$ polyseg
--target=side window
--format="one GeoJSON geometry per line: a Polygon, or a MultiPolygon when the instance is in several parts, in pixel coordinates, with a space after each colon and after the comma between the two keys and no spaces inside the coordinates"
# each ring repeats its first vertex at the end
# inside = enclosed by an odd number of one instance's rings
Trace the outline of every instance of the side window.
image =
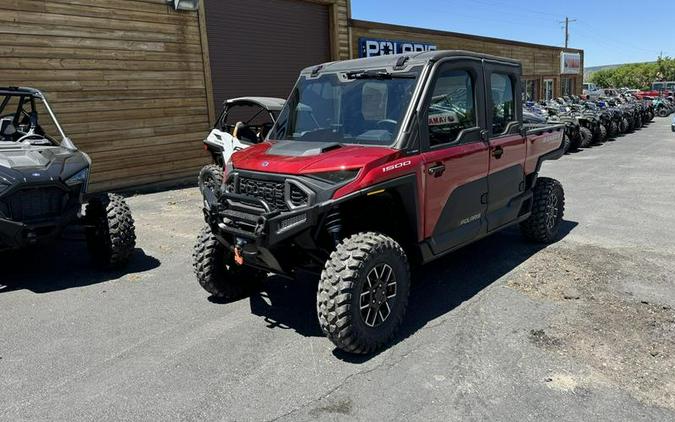
{"type": "Polygon", "coordinates": [[[499,73],[492,73],[491,78],[492,117],[492,135],[499,135],[504,133],[509,123],[516,120],[516,115],[514,94],[513,83],[511,79],[508,75],[499,73]]]}
{"type": "Polygon", "coordinates": [[[460,70],[450,70],[441,73],[436,83],[428,112],[429,141],[431,147],[457,142],[462,130],[477,127],[475,108],[474,83],[472,76],[468,71],[460,70]]]}

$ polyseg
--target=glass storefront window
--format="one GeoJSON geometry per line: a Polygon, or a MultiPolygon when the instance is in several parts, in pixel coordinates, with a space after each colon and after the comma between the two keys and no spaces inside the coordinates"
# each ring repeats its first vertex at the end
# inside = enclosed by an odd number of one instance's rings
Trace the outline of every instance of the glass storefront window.
{"type": "Polygon", "coordinates": [[[545,80],[544,81],[544,99],[548,101],[549,100],[553,99],[554,93],[554,80],[552,79],[547,79],[545,80]]]}

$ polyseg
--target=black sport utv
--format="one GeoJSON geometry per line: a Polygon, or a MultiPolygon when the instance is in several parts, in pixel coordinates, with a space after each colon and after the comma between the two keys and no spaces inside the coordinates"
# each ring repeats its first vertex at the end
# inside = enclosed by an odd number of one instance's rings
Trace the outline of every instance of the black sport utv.
{"type": "Polygon", "coordinates": [[[84,227],[89,249],[95,262],[107,268],[121,266],[127,262],[135,247],[135,234],[134,223],[129,208],[122,197],[114,194],[87,195],[91,159],[81,152],[65,134],[43,94],[38,89],[9,87],[0,89],[0,251],[15,250],[43,243],[58,238],[66,226],[75,225],[84,227]]]}

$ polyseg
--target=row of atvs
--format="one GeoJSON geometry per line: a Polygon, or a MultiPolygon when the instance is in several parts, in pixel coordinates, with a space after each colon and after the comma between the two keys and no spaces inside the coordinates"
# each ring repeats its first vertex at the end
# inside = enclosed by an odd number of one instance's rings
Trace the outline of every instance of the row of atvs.
{"type": "Polygon", "coordinates": [[[594,101],[586,101],[576,96],[570,96],[542,102],[525,102],[523,112],[524,122],[530,129],[553,123],[565,124],[565,145],[566,151],[583,148],[615,138],[622,134],[629,133],[641,128],[651,122],[657,114],[664,117],[675,111],[675,103],[672,99],[660,98],[656,100],[639,99],[626,95],[594,101]],[[664,107],[667,113],[663,112],[664,107]]]}

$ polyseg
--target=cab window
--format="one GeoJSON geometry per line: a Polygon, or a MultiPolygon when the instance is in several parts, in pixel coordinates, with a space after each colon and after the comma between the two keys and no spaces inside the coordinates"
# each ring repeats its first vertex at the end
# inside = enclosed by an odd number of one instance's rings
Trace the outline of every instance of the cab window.
{"type": "Polygon", "coordinates": [[[493,135],[503,135],[507,128],[509,123],[516,120],[514,88],[513,82],[509,75],[500,73],[492,73],[491,78],[492,120],[492,126],[491,131],[493,135]]]}
{"type": "Polygon", "coordinates": [[[431,147],[459,142],[459,136],[462,131],[477,126],[475,101],[474,82],[472,75],[466,70],[448,70],[442,71],[436,82],[428,112],[428,119],[429,139],[431,147]]]}

